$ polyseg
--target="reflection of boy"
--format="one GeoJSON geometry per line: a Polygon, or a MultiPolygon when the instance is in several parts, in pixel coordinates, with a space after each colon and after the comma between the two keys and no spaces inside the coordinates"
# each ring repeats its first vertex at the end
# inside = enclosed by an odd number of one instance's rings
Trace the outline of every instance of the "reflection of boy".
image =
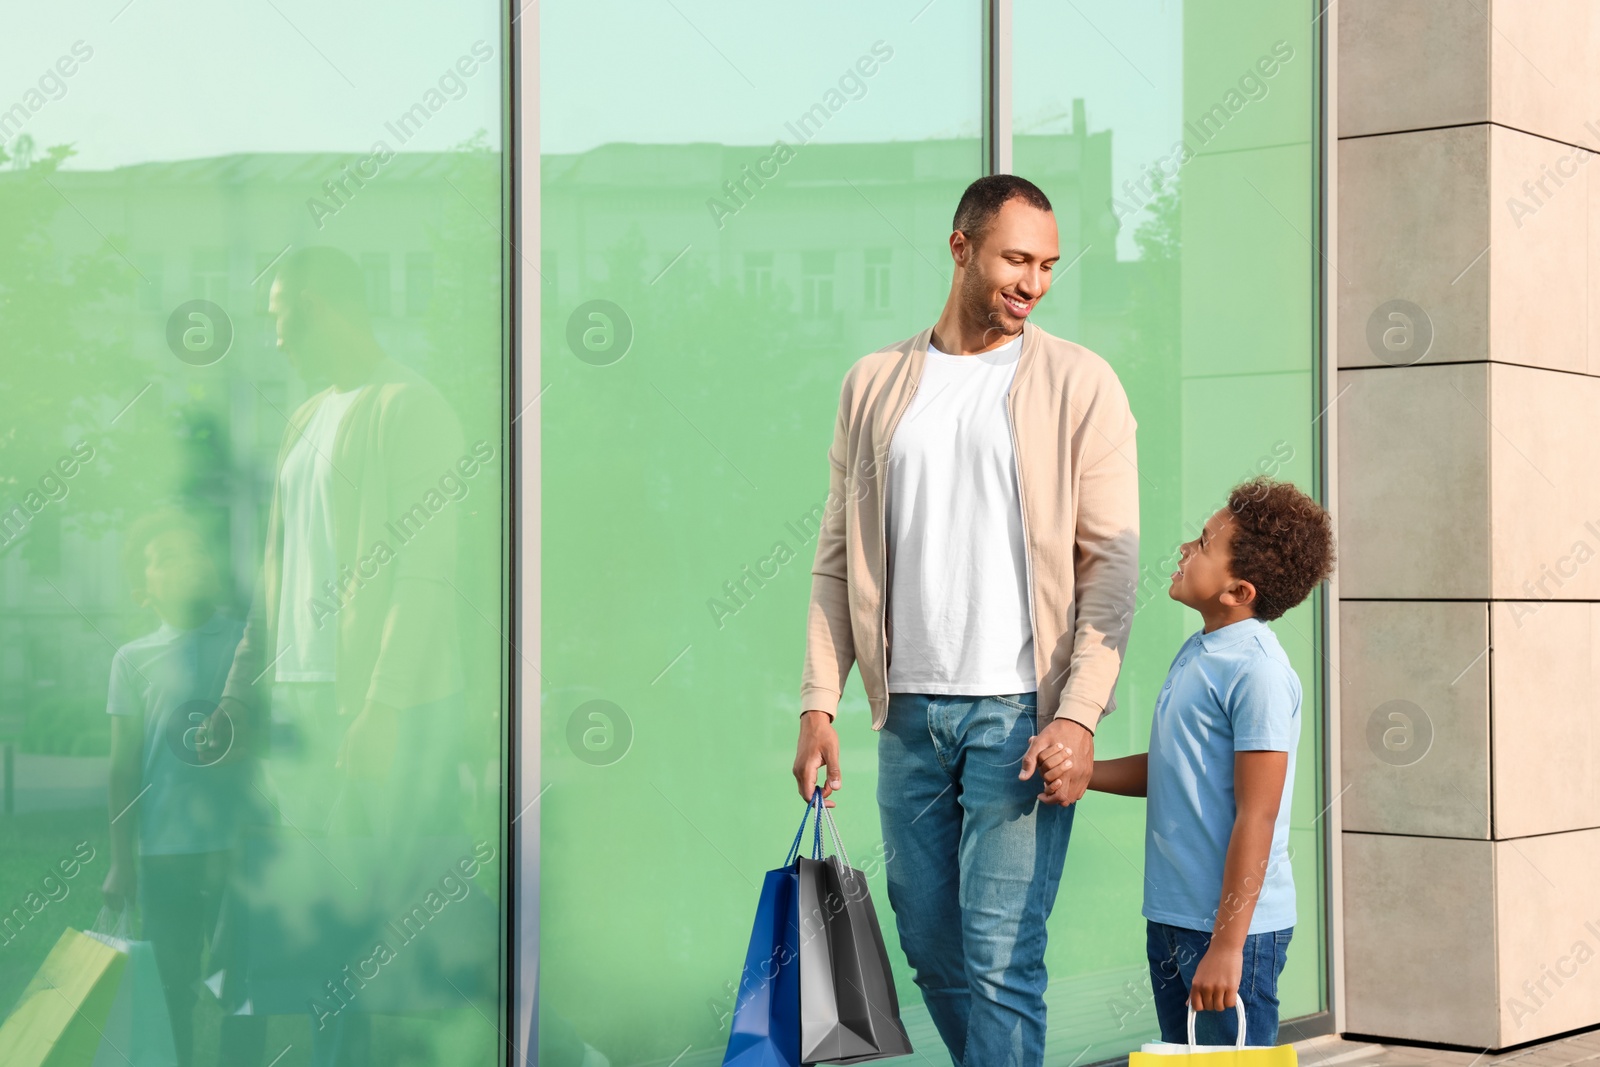
{"type": "MultiPolygon", "coordinates": [[[[206,942],[216,923],[221,893],[241,824],[250,808],[250,767],[223,744],[223,758],[208,753],[206,732],[226,728],[226,720],[212,717],[242,632],[242,623],[217,612],[221,582],[197,525],[178,512],[149,515],[135,524],[124,542],[124,562],[135,601],[154,610],[160,621],[158,629],[119,648],[112,662],[107,711],[112,717],[112,754],[110,784],[111,866],[103,887],[108,905],[118,909],[137,904],[162,980],[181,1065],[192,1061],[192,1019],[206,942]]],[[[261,1036],[253,1020],[226,1016],[223,1023],[224,1063],[253,1062],[260,1052],[261,1036]]]]}
{"type": "MultiPolygon", "coordinates": [[[[1154,710],[1149,753],[1095,762],[1089,789],[1147,798],[1144,908],[1152,989],[1163,1041],[1187,1041],[1187,1008],[1227,1014],[1199,1016],[1196,1035],[1201,1044],[1233,1044],[1237,1031],[1235,1004],[1242,1004],[1250,1045],[1275,1045],[1279,1026],[1277,987],[1297,912],[1287,841],[1295,755],[1301,727],[1301,683],[1267,623],[1303,601],[1332,569],[1333,547],[1328,513],[1292,485],[1260,478],[1234,488],[1227,504],[1208,519],[1198,538],[1184,544],[1168,596],[1200,612],[1204,625],[1179,648],[1154,710]]],[[[1064,770],[1060,755],[1045,757],[1047,781],[1064,770]]]]}

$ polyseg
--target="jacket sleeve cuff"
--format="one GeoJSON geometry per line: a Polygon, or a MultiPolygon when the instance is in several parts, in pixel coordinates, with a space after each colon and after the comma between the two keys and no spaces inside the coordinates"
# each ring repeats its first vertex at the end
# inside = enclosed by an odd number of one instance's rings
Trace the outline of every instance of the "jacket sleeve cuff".
{"type": "Polygon", "coordinates": [[[1063,694],[1054,718],[1065,718],[1078,723],[1086,728],[1093,735],[1102,714],[1102,707],[1087,698],[1072,694],[1063,694]]]}
{"type": "Polygon", "coordinates": [[[803,715],[806,711],[817,710],[825,711],[831,721],[835,720],[840,693],[818,686],[804,686],[801,693],[801,709],[799,713],[803,715]]]}

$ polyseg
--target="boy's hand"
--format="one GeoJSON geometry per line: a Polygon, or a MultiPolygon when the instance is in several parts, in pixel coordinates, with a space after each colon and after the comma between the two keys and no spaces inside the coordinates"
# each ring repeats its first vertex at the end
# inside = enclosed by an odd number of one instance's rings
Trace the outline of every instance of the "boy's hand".
{"type": "Polygon", "coordinates": [[[102,887],[105,905],[115,911],[121,911],[136,904],[138,888],[135,864],[113,860],[102,887]]]}
{"type": "Polygon", "coordinates": [[[1093,770],[1093,734],[1085,727],[1075,721],[1057,717],[1030,739],[1029,747],[1022,760],[1019,778],[1027,779],[1033,776],[1041,762],[1045,762],[1048,754],[1057,755],[1062,766],[1053,766],[1047,762],[1044,787],[1038,799],[1044,803],[1069,805],[1080,799],[1086,790],[1093,770]],[[1055,779],[1050,778],[1050,770],[1056,771],[1055,779]]]}
{"type": "Polygon", "coordinates": [[[1220,947],[1214,939],[1198,966],[1190,985],[1189,1005],[1196,1010],[1218,1011],[1233,1008],[1242,976],[1242,948],[1220,947]]]}

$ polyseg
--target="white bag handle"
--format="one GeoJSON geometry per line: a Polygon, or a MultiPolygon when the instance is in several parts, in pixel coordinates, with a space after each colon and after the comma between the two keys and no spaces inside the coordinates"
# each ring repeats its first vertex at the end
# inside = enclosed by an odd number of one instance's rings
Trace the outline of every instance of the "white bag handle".
{"type": "MultiPolygon", "coordinates": [[[[1246,1042],[1246,1019],[1245,1010],[1241,1000],[1236,997],[1235,1006],[1238,1023],[1235,1049],[1244,1049],[1246,1042]]],[[[1196,1035],[1196,1012],[1192,1005],[1188,1007],[1187,1024],[1187,1035],[1190,1054],[1194,1054],[1197,1046],[1196,1035]]]]}
{"type": "Polygon", "coordinates": [[[130,909],[125,903],[122,908],[114,911],[107,905],[102,906],[94,923],[89,932],[123,940],[132,940],[130,909]]]}
{"type": "Polygon", "coordinates": [[[821,810],[836,851],[840,857],[847,871],[850,867],[850,862],[833,818],[832,809],[824,805],[821,810]]]}

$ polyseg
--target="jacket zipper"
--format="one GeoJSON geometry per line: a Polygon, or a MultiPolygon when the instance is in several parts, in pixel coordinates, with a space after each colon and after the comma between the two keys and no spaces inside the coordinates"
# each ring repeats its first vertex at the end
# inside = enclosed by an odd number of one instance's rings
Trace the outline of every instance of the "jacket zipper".
{"type": "Polygon", "coordinates": [[[1013,460],[1017,478],[1019,511],[1023,529],[1025,572],[1027,587],[1027,603],[1033,647],[1033,654],[1036,677],[1035,688],[1036,695],[1044,679],[1040,677],[1038,665],[1039,648],[1034,611],[1034,585],[1031,560],[1031,546],[1026,511],[1021,459],[1012,411],[1011,391],[1008,390],[1006,401],[1008,427],[1013,443],[1013,460]]]}
{"type": "Polygon", "coordinates": [[[887,518],[889,500],[888,483],[890,468],[889,451],[894,433],[905,412],[909,407],[920,385],[921,374],[917,375],[910,393],[896,411],[885,436],[882,475],[880,479],[880,512],[882,532],[882,575],[880,581],[880,636],[883,653],[882,668],[882,690],[886,703],[888,698],[887,686],[889,649],[887,633],[887,604],[889,597],[888,563],[889,553],[887,518]]]}

